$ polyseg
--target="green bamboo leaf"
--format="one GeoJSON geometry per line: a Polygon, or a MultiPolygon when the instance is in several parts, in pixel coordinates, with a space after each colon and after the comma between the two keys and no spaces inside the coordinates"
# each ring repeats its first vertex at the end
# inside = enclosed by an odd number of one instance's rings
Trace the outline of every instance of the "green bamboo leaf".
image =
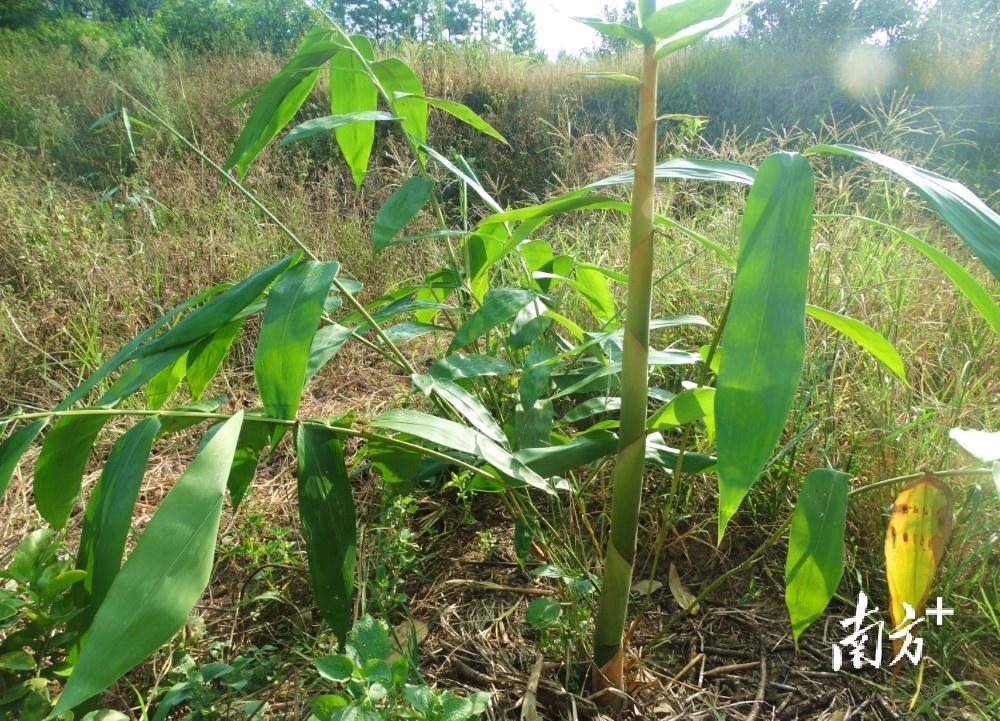
{"type": "Polygon", "coordinates": [[[421,412],[404,409],[393,409],[382,414],[372,421],[373,426],[387,429],[413,436],[437,445],[477,457],[511,480],[537,488],[551,495],[555,494],[554,486],[518,460],[508,451],[485,435],[459,423],[421,412]]]}
{"type": "Polygon", "coordinates": [[[199,342],[191,348],[187,355],[186,381],[193,399],[199,399],[221,366],[237,334],[242,326],[243,319],[237,319],[223,326],[209,337],[199,342]]]}
{"type": "Polygon", "coordinates": [[[227,486],[234,511],[240,506],[254,478],[261,454],[268,439],[274,433],[272,424],[253,421],[253,412],[246,415],[244,424],[241,428],[232,464],[227,482],[227,486]]]}
{"type": "Polygon", "coordinates": [[[515,458],[529,467],[543,477],[563,476],[570,471],[609,456],[617,451],[618,439],[614,434],[607,431],[600,430],[578,435],[567,442],[552,446],[522,449],[513,454],[515,458]]]}
{"type": "Polygon", "coordinates": [[[198,341],[218,330],[231,321],[250,304],[279,276],[288,269],[294,260],[293,256],[288,256],[240,282],[198,308],[180,320],[173,328],[142,347],[137,353],[139,357],[161,352],[198,341]]]}
{"type": "Polygon", "coordinates": [[[585,25],[608,37],[624,40],[638,47],[653,43],[654,39],[650,33],[644,30],[619,23],[609,22],[599,18],[585,17],[573,17],[572,19],[585,25]]]}
{"type": "Polygon", "coordinates": [[[155,322],[140,333],[103,364],[60,403],[53,410],[60,411],[67,409],[76,402],[82,398],[99,383],[129,360],[148,338],[152,336],[176,316],[225,290],[226,285],[218,285],[201,292],[179,304],[162,316],[155,322]]]}
{"type": "Polygon", "coordinates": [[[804,630],[823,613],[836,591],[844,572],[844,538],[850,474],[831,469],[817,469],[810,472],[800,491],[797,503],[792,515],[785,571],[785,599],[792,626],[793,638],[796,644],[804,630]]]}
{"type": "Polygon", "coordinates": [[[427,143],[428,137],[428,106],[424,96],[423,84],[410,67],[397,58],[389,58],[370,65],[371,69],[385,91],[393,101],[393,106],[400,119],[401,127],[419,144],[427,143]]]}
{"type": "MultiPolygon", "coordinates": [[[[750,166],[728,161],[696,160],[677,158],[659,163],[655,166],[654,175],[656,179],[671,179],[725,182],[748,185],[753,184],[756,170],[750,166]]],[[[592,183],[586,188],[593,188],[634,183],[634,172],[630,170],[592,183]]]]}
{"type": "Polygon", "coordinates": [[[160,408],[171,398],[185,376],[187,365],[187,353],[183,353],[170,365],[155,374],[148,382],[145,389],[146,403],[149,408],[154,410],[160,408]]]}
{"type": "Polygon", "coordinates": [[[712,24],[693,32],[687,33],[683,31],[675,36],[669,38],[657,47],[655,58],[658,60],[700,40],[712,33],[728,25],[741,17],[754,7],[755,3],[749,3],[744,7],[720,19],[712,24]]]}
{"type": "Polygon", "coordinates": [[[810,148],[806,153],[824,153],[853,156],[869,161],[889,171],[906,181],[946,222],[996,278],[1000,279],[1000,216],[963,184],[931,171],[925,170],[883,154],[849,144],[821,145],[810,148]]]}
{"type": "Polygon", "coordinates": [[[498,325],[515,317],[520,310],[534,301],[538,296],[534,292],[519,288],[496,288],[488,291],[484,296],[482,305],[459,327],[449,347],[449,353],[473,343],[498,325]]]}
{"type": "Polygon", "coordinates": [[[509,145],[508,141],[494,127],[465,105],[459,102],[437,98],[421,97],[429,106],[443,110],[459,120],[467,124],[480,132],[501,142],[509,145]]]}
{"type": "Polygon", "coordinates": [[[855,219],[887,230],[922,253],[933,262],[946,274],[956,287],[974,306],[997,334],[1000,334],[1000,307],[989,292],[983,287],[969,271],[941,251],[911,233],[897,227],[868,218],[857,216],[825,215],[821,218],[846,218],[855,219]]]}
{"type": "Polygon", "coordinates": [[[658,430],[677,427],[698,420],[714,416],[714,406],[716,389],[710,387],[687,388],[679,393],[668,403],[652,415],[647,423],[647,429],[652,430],[658,430]]]}
{"type": "Polygon", "coordinates": [[[152,445],[160,431],[161,425],[159,418],[151,417],[138,423],[118,439],[106,462],[101,476],[92,492],[85,511],[76,565],[87,573],[85,579],[74,588],[74,599],[82,612],[72,620],[71,627],[82,631],[89,627],[97,608],[101,605],[120,569],[136,501],[147,466],[152,445]]]}
{"type": "Polygon", "coordinates": [[[850,317],[813,305],[806,305],[806,313],[842,333],[855,342],[885,366],[905,383],[907,382],[905,366],[896,348],[883,336],[862,322],[850,317]]]}
{"type": "MultiPolygon", "coordinates": [[[[159,434],[160,438],[205,422],[206,418],[195,415],[188,417],[182,416],[166,415],[160,417],[161,424],[159,434]]],[[[219,396],[214,398],[204,399],[185,404],[172,409],[176,411],[189,411],[195,414],[215,413],[227,400],[225,396],[219,396]]]]}
{"type": "Polygon", "coordinates": [[[358,111],[360,112],[345,113],[311,119],[298,125],[286,134],[278,144],[285,145],[289,144],[334,131],[338,132],[354,126],[362,126],[373,125],[377,121],[388,121],[399,120],[396,116],[384,111],[358,111]]]}
{"type": "Polygon", "coordinates": [[[52,713],[55,717],[96,696],[170,639],[184,624],[207,584],[211,571],[225,487],[242,421],[242,413],[238,413],[219,427],[164,499],[139,538],[134,549],[112,583],[104,602],[97,610],[91,629],[68,681],[52,713]]]}
{"type": "Polygon", "coordinates": [[[395,238],[416,216],[432,196],[434,188],[434,180],[420,176],[412,176],[397,188],[379,209],[375,218],[372,233],[373,251],[377,254],[395,242],[395,238]]]}
{"type": "Polygon", "coordinates": [[[614,297],[611,292],[603,269],[597,267],[590,264],[578,264],[574,270],[576,282],[574,286],[584,299],[593,316],[604,325],[616,318],[616,314],[614,297]]]}
{"type": "Polygon", "coordinates": [[[729,8],[730,0],[681,0],[661,8],[647,17],[643,23],[643,28],[657,40],[662,40],[670,38],[701,23],[715,20],[724,14],[729,8]]]}
{"type": "MultiPolygon", "coordinates": [[[[351,40],[355,49],[337,53],[330,61],[330,113],[335,115],[378,110],[378,89],[369,74],[366,65],[374,61],[374,52],[369,39],[361,35],[352,35],[351,40]]],[[[366,174],[374,142],[375,132],[375,120],[369,120],[336,127],[335,135],[339,148],[352,173],[356,188],[360,188],[366,174]]]]}
{"type": "Polygon", "coordinates": [[[807,160],[799,154],[777,153],[768,156],[760,167],[746,204],[741,229],[741,248],[732,294],[731,308],[722,342],[722,354],[716,399],[720,489],[719,536],[721,540],[728,522],[759,475],[779,439],[799,381],[805,349],[804,316],[815,177],[807,160]]]}
{"type": "Polygon", "coordinates": [[[98,435],[110,416],[105,414],[88,414],[86,415],[61,417],[53,426],[46,437],[35,466],[34,485],[35,502],[40,515],[57,530],[64,527],[72,511],[81,486],[82,476],[93,445],[98,435]]]}
{"type": "Polygon", "coordinates": [[[306,377],[311,347],[324,309],[324,303],[338,267],[337,263],[310,261],[304,261],[280,277],[270,292],[264,314],[254,362],[255,376],[265,411],[268,416],[284,419],[293,419],[298,408],[306,377]]]}
{"type": "Polygon", "coordinates": [[[630,212],[630,205],[623,201],[598,194],[589,194],[582,191],[572,191],[542,203],[522,208],[500,212],[483,219],[482,224],[490,224],[510,222],[520,222],[531,220],[547,219],[557,215],[580,210],[613,210],[626,214],[630,212]]]}
{"type": "Polygon", "coordinates": [[[144,355],[135,359],[96,402],[97,406],[113,406],[123,399],[129,396],[148,383],[159,374],[170,371],[188,351],[192,344],[172,347],[160,352],[148,355],[144,355]]]}
{"type": "MultiPolygon", "coordinates": [[[[645,443],[645,458],[647,462],[662,468],[668,473],[673,473],[676,467],[680,451],[665,444],[659,432],[648,434],[645,443]]],[[[716,465],[718,459],[706,454],[691,452],[685,452],[681,461],[681,472],[692,474],[708,472],[716,465]]]]}
{"type": "Polygon", "coordinates": [[[452,380],[492,376],[501,376],[513,374],[516,370],[510,363],[505,360],[486,355],[457,353],[440,359],[428,368],[428,374],[437,378],[446,378],[452,380]]]}
{"type": "Polygon", "coordinates": [[[413,374],[412,379],[413,383],[429,397],[433,394],[438,396],[475,427],[479,431],[505,448],[509,445],[503,430],[490,413],[477,397],[449,379],[437,378],[429,375],[413,374]]]}
{"type": "Polygon", "coordinates": [[[565,413],[560,420],[565,423],[575,423],[592,417],[597,415],[614,412],[620,410],[621,404],[621,397],[599,396],[587,400],[579,404],[565,413]]]}
{"type": "Polygon", "coordinates": [[[636,76],[618,72],[581,72],[579,76],[591,79],[606,80],[636,86],[640,85],[640,80],[636,76]]]}
{"type": "Polygon", "coordinates": [[[306,36],[295,55],[262,89],[243,130],[225,164],[226,169],[235,168],[240,179],[244,178],[250,164],[267,144],[290,122],[308,97],[318,77],[319,68],[342,48],[341,44],[332,40],[331,30],[316,30],[306,36]]]}
{"type": "Polygon", "coordinates": [[[14,431],[0,444],[0,500],[4,497],[11,478],[21,458],[36,437],[41,433],[47,422],[47,420],[37,420],[14,431]]]}
{"type": "Polygon", "coordinates": [[[351,627],[356,553],[357,547],[355,511],[352,491],[347,476],[342,448],[330,430],[313,424],[300,424],[297,434],[298,478],[298,506],[303,535],[306,542],[311,580],[316,601],[325,619],[343,646],[351,627]]]}
{"type": "Polygon", "coordinates": [[[314,336],[310,350],[305,379],[306,384],[310,381],[348,341],[354,333],[354,329],[335,324],[330,324],[319,329],[314,336]]]}

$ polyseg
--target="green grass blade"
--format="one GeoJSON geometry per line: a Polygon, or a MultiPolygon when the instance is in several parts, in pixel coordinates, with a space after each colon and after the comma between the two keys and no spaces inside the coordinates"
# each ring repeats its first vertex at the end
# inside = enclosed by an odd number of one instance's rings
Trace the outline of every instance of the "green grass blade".
{"type": "Polygon", "coordinates": [[[808,626],[823,613],[836,591],[844,572],[844,538],[850,474],[831,469],[818,469],[810,472],[800,490],[797,503],[792,515],[785,571],[785,597],[795,643],[808,626]]]}
{"type": "Polygon", "coordinates": [[[805,349],[804,320],[815,177],[807,159],[798,154],[776,153],[767,157],[759,170],[745,207],[741,231],[741,249],[733,287],[731,309],[722,342],[722,357],[716,397],[720,491],[719,534],[720,541],[728,523],[759,474],[779,440],[799,382],[805,349]]]}
{"type": "Polygon", "coordinates": [[[311,580],[316,601],[324,617],[342,645],[351,627],[353,610],[354,572],[357,548],[356,523],[353,495],[347,476],[342,447],[330,430],[311,424],[300,424],[297,433],[298,476],[298,506],[303,535],[306,542],[311,580]]]}
{"type": "Polygon", "coordinates": [[[956,181],[871,150],[847,144],[832,145],[818,145],[808,149],[807,153],[824,153],[854,156],[871,162],[893,173],[908,183],[945,221],[996,278],[1000,279],[1000,216],[964,185],[956,181]]]}
{"type": "Polygon", "coordinates": [[[78,606],[84,609],[72,622],[73,627],[82,630],[88,628],[96,610],[102,603],[120,569],[136,501],[148,463],[149,455],[153,444],[160,431],[161,424],[159,418],[151,417],[138,423],[118,439],[107,460],[100,478],[92,492],[85,511],[76,567],[88,573],[83,582],[74,587],[74,597],[78,606]]]}
{"type": "Polygon", "coordinates": [[[324,310],[324,304],[338,267],[334,262],[304,261],[280,277],[270,292],[264,314],[254,362],[255,376],[265,411],[268,416],[285,419],[293,419],[297,411],[305,382],[311,346],[324,310]]]}
{"type": "Polygon", "coordinates": [[[165,643],[183,626],[190,612],[206,587],[211,571],[225,487],[242,421],[241,411],[219,427],[164,499],[139,538],[134,549],[112,583],[104,602],[97,610],[89,635],[52,715],[57,716],[96,696],[165,643]]]}
{"type": "Polygon", "coordinates": [[[372,232],[372,244],[374,253],[378,253],[393,244],[394,240],[415,217],[431,198],[434,188],[434,181],[422,176],[411,176],[391,194],[379,209],[375,217],[372,232]]]}
{"type": "Polygon", "coordinates": [[[859,320],[813,305],[806,305],[807,314],[833,328],[854,341],[905,383],[907,382],[905,366],[902,359],[897,350],[886,338],[859,320]]]}

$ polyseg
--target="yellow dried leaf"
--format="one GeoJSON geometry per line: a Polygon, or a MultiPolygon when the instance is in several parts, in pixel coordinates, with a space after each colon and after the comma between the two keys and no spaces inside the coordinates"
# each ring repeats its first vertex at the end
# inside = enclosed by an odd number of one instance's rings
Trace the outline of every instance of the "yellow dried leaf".
{"type": "Polygon", "coordinates": [[[950,491],[943,482],[929,473],[905,487],[897,497],[892,507],[884,547],[892,624],[895,629],[905,618],[903,603],[908,603],[918,617],[922,614],[937,568],[942,558],[952,531],[952,501],[950,491]]]}

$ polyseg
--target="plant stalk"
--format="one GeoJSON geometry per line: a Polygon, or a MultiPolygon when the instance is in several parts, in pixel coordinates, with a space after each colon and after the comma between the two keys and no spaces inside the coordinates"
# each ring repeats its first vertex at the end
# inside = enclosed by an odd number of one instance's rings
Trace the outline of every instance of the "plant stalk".
{"type": "Polygon", "coordinates": [[[644,46],[640,81],[636,156],[631,215],[629,273],[621,380],[620,440],[613,476],[611,528],[603,566],[603,578],[594,638],[594,683],[598,690],[623,686],[623,655],[622,644],[635,555],[644,468],[648,380],[649,321],[651,311],[654,223],[654,172],[656,148],[656,118],[657,68],[654,43],[644,46]]]}

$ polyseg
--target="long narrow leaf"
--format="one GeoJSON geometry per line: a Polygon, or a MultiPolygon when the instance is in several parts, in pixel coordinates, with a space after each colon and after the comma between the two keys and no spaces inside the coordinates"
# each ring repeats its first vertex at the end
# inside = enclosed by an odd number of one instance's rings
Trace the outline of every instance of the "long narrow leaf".
{"type": "Polygon", "coordinates": [[[701,23],[717,19],[727,11],[731,0],[681,0],[661,8],[646,18],[643,24],[643,28],[658,40],[670,38],[701,23]]]}
{"type": "Polygon", "coordinates": [[[513,318],[520,310],[534,301],[538,296],[533,291],[517,288],[495,288],[487,292],[480,308],[468,318],[456,332],[449,349],[452,352],[473,343],[498,325],[513,318]]]}
{"type": "Polygon", "coordinates": [[[893,173],[908,183],[945,221],[983,263],[996,278],[1000,279],[1000,214],[988,207],[985,203],[963,184],[933,172],[917,167],[883,154],[853,145],[839,144],[835,145],[818,145],[808,149],[807,153],[825,153],[854,156],[871,162],[893,173]]]}
{"type": "Polygon", "coordinates": [[[423,84],[410,67],[397,58],[390,58],[371,64],[371,69],[384,90],[388,93],[399,116],[402,128],[419,144],[427,143],[428,137],[428,106],[424,96],[423,84]],[[395,97],[398,92],[402,97],[395,97]]]}
{"type": "Polygon", "coordinates": [[[824,215],[817,216],[825,219],[836,218],[855,219],[886,230],[916,249],[937,265],[979,312],[997,334],[1000,334],[1000,307],[993,297],[976,279],[968,270],[940,250],[911,233],[892,225],[861,216],[845,215],[824,215]]]}
{"type": "Polygon", "coordinates": [[[288,256],[242,281],[198,308],[183,318],[171,329],[140,349],[136,355],[142,356],[164,351],[168,349],[189,344],[208,336],[232,320],[251,303],[282,273],[289,268],[293,260],[293,256],[288,256]]]}
{"type": "Polygon", "coordinates": [[[796,643],[806,628],[823,613],[836,591],[844,571],[844,539],[848,493],[849,474],[831,469],[818,469],[810,472],[800,490],[795,509],[792,515],[785,571],[785,599],[792,626],[793,639],[796,643]]]}
{"type": "Polygon", "coordinates": [[[410,177],[398,188],[389,197],[376,213],[372,231],[372,242],[373,250],[376,254],[393,244],[395,238],[415,217],[433,195],[434,181],[417,175],[410,177]]]}
{"type": "Polygon", "coordinates": [[[854,341],[904,382],[907,382],[905,366],[896,348],[883,336],[862,322],[850,317],[813,305],[806,305],[806,312],[811,316],[835,329],[854,341]]]}
{"type": "MultiPolygon", "coordinates": [[[[659,180],[668,179],[712,181],[751,185],[757,171],[750,166],[730,161],[695,160],[679,158],[661,162],[655,166],[654,177],[659,180]]],[[[634,171],[627,171],[592,183],[587,188],[607,187],[615,185],[630,184],[634,182],[634,171]]]]}
{"type": "Polygon", "coordinates": [[[798,154],[776,153],[767,157],[758,172],[745,208],[741,231],[741,245],[729,316],[722,342],[722,357],[716,397],[720,491],[719,538],[763,468],[781,435],[800,378],[805,348],[804,326],[805,298],[814,193],[814,175],[808,161],[798,154]]]}
{"type": "Polygon", "coordinates": [[[345,113],[311,119],[296,126],[283,137],[279,144],[284,145],[297,142],[333,131],[340,131],[355,125],[373,125],[377,121],[390,121],[399,119],[390,113],[375,110],[345,113]]]}
{"type": "Polygon", "coordinates": [[[35,466],[34,485],[35,503],[40,514],[53,528],[60,529],[65,525],[71,513],[80,490],[82,476],[94,442],[110,416],[103,414],[61,417],[53,426],[46,437],[35,466]]]}
{"type": "Polygon", "coordinates": [[[342,447],[330,430],[313,424],[300,424],[297,433],[298,478],[298,506],[303,535],[306,542],[311,580],[316,601],[325,619],[343,646],[351,626],[353,607],[354,574],[357,544],[355,511],[352,491],[347,476],[342,447]]]}
{"type": "Polygon", "coordinates": [[[262,89],[244,128],[225,164],[226,169],[235,168],[240,179],[244,177],[250,164],[267,144],[290,122],[308,97],[318,77],[319,68],[343,47],[333,39],[329,30],[317,30],[309,34],[300,46],[295,56],[262,89]]]}
{"type": "MultiPolygon", "coordinates": [[[[366,64],[374,61],[374,53],[369,39],[361,35],[355,35],[350,38],[355,50],[343,50],[332,57],[329,64],[330,86],[330,111],[334,115],[378,110],[378,89],[367,71],[366,64]]],[[[336,140],[343,156],[351,170],[356,189],[360,187],[366,175],[375,136],[375,120],[339,126],[335,130],[336,140]]]]}
{"type": "Polygon", "coordinates": [[[160,430],[160,420],[153,416],[136,424],[117,441],[108,458],[100,479],[94,487],[85,512],[77,559],[77,568],[85,571],[87,575],[83,582],[74,587],[74,596],[78,606],[84,610],[72,622],[74,627],[80,629],[88,628],[96,610],[102,603],[119,571],[137,497],[147,466],[152,445],[160,430]]]}
{"type": "Polygon", "coordinates": [[[272,417],[287,419],[294,418],[300,402],[307,371],[311,347],[324,307],[324,303],[338,267],[336,263],[305,261],[286,273],[277,281],[268,298],[254,361],[254,371],[265,412],[272,417]]]}
{"type": "Polygon", "coordinates": [[[47,424],[45,420],[37,420],[18,429],[12,433],[0,444],[0,499],[3,498],[12,476],[21,458],[27,449],[47,424]]]}
{"type": "Polygon", "coordinates": [[[90,632],[71,675],[52,713],[55,717],[96,696],[165,643],[184,625],[190,612],[206,587],[211,571],[225,487],[242,421],[242,413],[238,413],[220,426],[164,499],[146,527],[130,556],[113,581],[104,602],[97,611],[90,632]]]}

